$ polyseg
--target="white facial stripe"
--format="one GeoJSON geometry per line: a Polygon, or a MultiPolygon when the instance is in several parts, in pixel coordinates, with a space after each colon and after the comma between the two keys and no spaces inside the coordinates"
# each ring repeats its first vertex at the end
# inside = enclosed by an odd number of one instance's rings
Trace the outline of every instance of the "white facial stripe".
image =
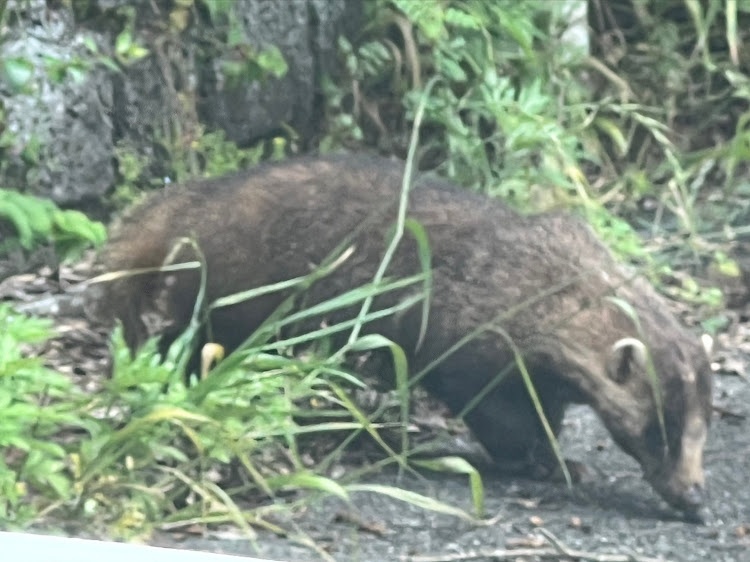
{"type": "Polygon", "coordinates": [[[687,421],[684,433],[681,440],[682,449],[681,454],[676,472],[680,480],[685,483],[703,485],[704,480],[702,455],[707,436],[707,429],[704,420],[697,415],[693,415],[687,421]]]}

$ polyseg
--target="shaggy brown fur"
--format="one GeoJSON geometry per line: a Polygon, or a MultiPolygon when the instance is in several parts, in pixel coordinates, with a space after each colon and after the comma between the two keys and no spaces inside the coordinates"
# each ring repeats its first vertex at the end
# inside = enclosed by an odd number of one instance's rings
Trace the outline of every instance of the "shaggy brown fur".
{"type": "MultiPolygon", "coordinates": [[[[422,346],[416,346],[421,323],[421,306],[367,327],[397,341],[410,355],[410,369],[419,371],[478,326],[495,320],[522,352],[555,433],[559,430],[566,405],[583,401],[595,409],[618,444],[639,461],[649,482],[672,505],[695,516],[703,501],[702,453],[711,409],[711,376],[706,354],[697,339],[677,322],[665,302],[647,282],[624,271],[582,223],[561,213],[522,217],[501,203],[456,189],[440,180],[420,178],[410,197],[409,214],[427,229],[432,251],[433,287],[429,321],[422,346]],[[652,390],[647,373],[648,357],[641,341],[647,345],[661,384],[668,441],[663,444],[652,390]],[[605,296],[629,301],[637,313],[641,331],[624,311],[605,296]]],[[[240,291],[304,275],[323,261],[338,244],[359,227],[352,256],[330,276],[315,284],[305,297],[309,305],[371,281],[385,250],[388,231],[393,225],[404,166],[394,161],[364,155],[300,159],[262,166],[241,175],[172,187],[150,198],[120,224],[110,242],[104,261],[112,271],[162,265],[176,238],[194,235],[207,259],[207,302],[240,291]]],[[[516,464],[521,470],[554,464],[548,441],[517,372],[495,387],[465,418],[475,435],[498,462],[516,464]]],[[[515,358],[499,329],[482,334],[441,362],[422,382],[427,388],[457,413],[515,358]]],[[[142,314],[154,307],[154,295],[166,286],[163,277],[143,275],[108,284],[103,302],[113,316],[123,321],[129,346],[136,348],[148,336],[142,314]]],[[[286,296],[273,294],[213,312],[210,321],[216,340],[230,348],[238,346],[286,296]]],[[[194,272],[172,274],[167,294],[168,314],[173,323],[167,342],[186,326],[193,309],[199,278],[194,272]]],[[[413,238],[408,232],[387,272],[390,277],[419,273],[420,267],[413,238]]],[[[375,308],[390,305],[415,292],[416,288],[376,299],[375,308]]]]}

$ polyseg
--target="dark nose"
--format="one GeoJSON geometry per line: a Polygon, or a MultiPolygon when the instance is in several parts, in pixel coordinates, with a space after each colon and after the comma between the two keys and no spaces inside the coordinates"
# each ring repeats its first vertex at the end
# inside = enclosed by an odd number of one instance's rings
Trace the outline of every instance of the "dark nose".
{"type": "Polygon", "coordinates": [[[683,497],[684,501],[688,508],[698,508],[704,504],[706,499],[706,495],[704,487],[698,484],[694,484],[686,492],[683,497]]]}
{"type": "Polygon", "coordinates": [[[695,483],[685,493],[681,499],[686,520],[696,523],[705,524],[710,517],[710,513],[705,506],[706,496],[706,492],[704,487],[695,483]]]}

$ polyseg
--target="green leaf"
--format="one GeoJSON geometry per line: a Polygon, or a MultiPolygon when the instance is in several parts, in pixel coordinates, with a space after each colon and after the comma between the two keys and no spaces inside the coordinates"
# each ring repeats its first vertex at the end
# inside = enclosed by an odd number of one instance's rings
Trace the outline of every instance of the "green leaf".
{"type": "Polygon", "coordinates": [[[374,484],[349,484],[345,489],[349,492],[369,492],[381,494],[428,510],[454,516],[467,521],[476,522],[477,520],[462,509],[455,507],[418,493],[390,486],[374,484]]]}
{"type": "Polygon", "coordinates": [[[72,210],[56,211],[53,216],[55,224],[61,233],[73,235],[76,239],[88,241],[98,245],[102,244],[106,238],[106,229],[103,224],[97,221],[92,221],[80,211],[72,210]]]}
{"type": "Polygon", "coordinates": [[[95,42],[93,38],[90,36],[83,36],[82,38],[82,42],[85,47],[92,53],[97,53],[98,51],[98,47],[95,42]]]}
{"type": "Polygon", "coordinates": [[[20,91],[29,83],[33,75],[34,68],[31,62],[25,58],[17,57],[15,58],[7,58],[2,61],[2,73],[5,80],[13,90],[20,91]]]}
{"type": "Polygon", "coordinates": [[[280,50],[276,46],[272,46],[260,52],[257,57],[257,63],[263,70],[268,72],[277,78],[284,76],[288,70],[288,65],[280,50]]]}
{"type": "Polygon", "coordinates": [[[0,217],[4,217],[12,224],[16,231],[19,242],[23,248],[30,249],[33,245],[35,238],[33,230],[28,223],[26,215],[20,207],[7,199],[0,198],[0,217]]]}
{"type": "Polygon", "coordinates": [[[594,126],[607,135],[616,147],[621,157],[622,156],[626,155],[628,148],[628,143],[623,133],[618,125],[610,119],[599,116],[594,121],[594,126]]]}
{"type": "Polygon", "coordinates": [[[313,489],[323,491],[345,500],[349,501],[349,495],[346,489],[332,479],[321,476],[305,471],[289,475],[277,476],[266,480],[272,489],[278,489],[284,486],[291,486],[299,488],[313,489]]]}
{"type": "Polygon", "coordinates": [[[467,79],[467,75],[457,62],[447,57],[436,57],[436,61],[441,72],[447,76],[451,81],[461,83],[465,82],[467,79]]]}
{"type": "Polygon", "coordinates": [[[72,65],[67,69],[67,72],[70,76],[73,81],[78,84],[82,84],[86,79],[87,75],[86,68],[78,66],[72,65]]]}
{"type": "Polygon", "coordinates": [[[132,33],[128,28],[119,33],[116,39],[115,46],[115,51],[118,56],[122,57],[126,56],[129,50],[133,44],[133,38],[132,33]]]}
{"type": "Polygon", "coordinates": [[[101,56],[97,59],[99,63],[113,71],[117,72],[121,72],[119,65],[115,61],[108,57],[101,56]]]}
{"type": "Polygon", "coordinates": [[[412,460],[413,464],[439,472],[447,472],[457,474],[464,474],[469,476],[472,496],[476,514],[479,518],[484,516],[484,491],[481,476],[478,470],[467,461],[461,457],[450,456],[424,460],[412,460]]]}
{"type": "Polygon", "coordinates": [[[429,40],[433,41],[438,39],[446,34],[444,23],[445,12],[441,3],[437,2],[418,0],[393,0],[396,7],[406,14],[419,28],[429,40]]]}
{"type": "Polygon", "coordinates": [[[128,49],[127,54],[127,58],[131,61],[136,61],[148,56],[149,50],[139,45],[134,45],[128,49]]]}
{"type": "Polygon", "coordinates": [[[449,7],[445,13],[445,22],[448,24],[467,29],[480,30],[482,26],[480,19],[471,14],[453,7],[449,7]]]}

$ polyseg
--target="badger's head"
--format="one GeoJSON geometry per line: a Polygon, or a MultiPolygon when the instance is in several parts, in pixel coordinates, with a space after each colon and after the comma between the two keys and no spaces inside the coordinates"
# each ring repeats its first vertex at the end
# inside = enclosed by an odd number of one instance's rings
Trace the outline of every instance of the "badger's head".
{"type": "Polygon", "coordinates": [[[706,489],[703,468],[703,455],[712,409],[712,376],[708,356],[711,338],[700,338],[681,326],[664,301],[644,280],[636,279],[634,283],[619,290],[616,299],[604,299],[605,305],[591,309],[574,320],[572,330],[559,339],[572,347],[565,348],[566,362],[578,373],[573,381],[582,391],[601,419],[618,445],[640,463],[646,480],[672,506],[682,511],[690,519],[699,520],[705,518],[706,489]],[[625,300],[634,305],[621,306],[625,300]]]}
{"type": "Polygon", "coordinates": [[[609,380],[627,396],[626,404],[630,404],[630,410],[617,419],[617,414],[604,416],[604,421],[617,443],[641,464],[646,479],[669,504],[685,513],[689,518],[700,519],[704,518],[705,483],[703,469],[703,453],[711,412],[711,373],[706,349],[694,338],[670,338],[653,337],[647,346],[640,339],[623,338],[612,346],[606,368],[609,380]]]}

